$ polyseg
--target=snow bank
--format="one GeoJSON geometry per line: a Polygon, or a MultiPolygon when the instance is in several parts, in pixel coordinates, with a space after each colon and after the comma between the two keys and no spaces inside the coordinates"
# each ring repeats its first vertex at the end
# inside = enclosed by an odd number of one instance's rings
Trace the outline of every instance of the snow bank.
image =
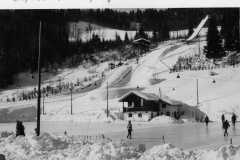
{"type": "Polygon", "coordinates": [[[156,146],[144,152],[140,147],[135,146],[129,141],[118,141],[114,142],[109,139],[104,138],[97,140],[94,142],[84,140],[81,136],[58,136],[46,133],[44,133],[38,137],[31,135],[24,137],[15,137],[15,135],[11,135],[7,137],[0,137],[0,154],[4,154],[8,160],[66,160],[125,160],[129,159],[134,160],[236,160],[240,158],[240,146],[236,146],[228,145],[222,146],[216,149],[207,149],[183,150],[174,146],[170,144],[165,144],[156,146]]]}
{"type": "Polygon", "coordinates": [[[192,152],[191,151],[189,152],[186,151],[186,152],[181,149],[177,148],[174,146],[170,144],[163,144],[165,145],[155,146],[147,151],[141,156],[139,160],[190,160],[196,158],[198,153],[192,152]]]}
{"type": "Polygon", "coordinates": [[[0,153],[4,154],[8,160],[53,160],[67,160],[65,159],[72,160],[103,160],[110,159],[108,160],[119,159],[130,159],[135,158],[141,156],[137,149],[127,143],[122,141],[114,143],[109,140],[103,139],[102,141],[94,143],[84,141],[79,137],[61,136],[63,137],[51,135],[47,133],[45,133],[38,137],[34,136],[20,137],[16,137],[12,135],[6,138],[1,138],[0,145],[0,153]]]}
{"type": "Polygon", "coordinates": [[[174,118],[168,116],[162,115],[163,116],[158,116],[152,119],[151,122],[158,123],[162,123],[166,124],[173,123],[175,122],[174,118]]]}
{"type": "Polygon", "coordinates": [[[240,158],[240,146],[235,146],[229,145],[219,147],[221,148],[210,150],[195,150],[185,151],[174,146],[170,144],[163,144],[165,145],[156,146],[145,152],[139,159],[140,160],[236,160],[240,158]]]}

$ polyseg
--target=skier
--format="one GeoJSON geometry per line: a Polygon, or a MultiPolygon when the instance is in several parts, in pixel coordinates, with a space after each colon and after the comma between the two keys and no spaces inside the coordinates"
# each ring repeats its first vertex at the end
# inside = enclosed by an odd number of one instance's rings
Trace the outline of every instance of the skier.
{"type": "Polygon", "coordinates": [[[130,139],[132,138],[132,124],[130,120],[127,126],[128,132],[127,138],[130,139]]]}
{"type": "Polygon", "coordinates": [[[225,117],[223,113],[221,117],[222,123],[222,127],[224,128],[225,117]]]}
{"type": "Polygon", "coordinates": [[[228,132],[227,131],[230,126],[229,122],[227,121],[229,120],[225,120],[223,125],[224,131],[224,137],[227,136],[228,136],[228,132]]]}
{"type": "Polygon", "coordinates": [[[236,116],[234,112],[231,118],[233,126],[234,128],[235,126],[236,120],[236,116]]]}
{"type": "Polygon", "coordinates": [[[208,126],[209,120],[209,118],[206,114],[205,120],[206,128],[208,126]]]}

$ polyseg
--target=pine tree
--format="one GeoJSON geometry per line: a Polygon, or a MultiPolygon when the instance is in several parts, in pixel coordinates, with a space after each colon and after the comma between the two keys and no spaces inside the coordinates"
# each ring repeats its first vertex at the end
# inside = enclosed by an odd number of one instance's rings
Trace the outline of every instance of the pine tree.
{"type": "Polygon", "coordinates": [[[207,37],[207,45],[205,49],[206,56],[207,58],[211,58],[215,59],[223,57],[225,54],[222,45],[222,40],[219,32],[217,28],[217,25],[215,17],[211,17],[209,20],[208,30],[207,37]]]}
{"type": "Polygon", "coordinates": [[[156,31],[154,30],[153,31],[152,41],[154,42],[157,42],[158,40],[158,35],[156,31]]]}
{"type": "Polygon", "coordinates": [[[127,43],[129,43],[130,40],[129,39],[127,32],[125,32],[124,42],[127,43]]]}
{"type": "Polygon", "coordinates": [[[117,32],[115,34],[115,41],[117,46],[120,45],[121,45],[122,41],[120,36],[119,36],[117,32]]]}
{"type": "Polygon", "coordinates": [[[189,30],[188,34],[188,37],[191,36],[194,31],[193,29],[193,25],[192,22],[189,26],[188,32],[189,30]]]}
{"type": "Polygon", "coordinates": [[[170,30],[168,25],[167,22],[163,24],[161,32],[162,38],[164,40],[170,39],[169,38],[169,32],[170,30]]]}
{"type": "Polygon", "coordinates": [[[230,8],[232,9],[227,8],[229,9],[224,9],[223,12],[222,27],[221,32],[225,41],[224,46],[226,50],[231,50],[229,51],[236,50],[238,47],[238,38],[239,40],[238,34],[239,36],[238,29],[238,9],[230,8]]]}
{"type": "Polygon", "coordinates": [[[135,39],[144,38],[144,39],[148,39],[148,35],[145,33],[144,28],[142,25],[139,30],[139,31],[136,32],[135,39]]]}

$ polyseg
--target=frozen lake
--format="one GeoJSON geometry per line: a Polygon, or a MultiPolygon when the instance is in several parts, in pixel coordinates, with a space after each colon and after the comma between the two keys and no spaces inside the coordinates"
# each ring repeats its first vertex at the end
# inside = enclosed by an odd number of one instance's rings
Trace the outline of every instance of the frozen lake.
{"type": "MultiPolygon", "coordinates": [[[[173,124],[164,124],[142,123],[133,123],[133,139],[128,141],[134,144],[146,144],[146,147],[149,148],[155,145],[163,144],[162,138],[164,135],[166,143],[171,143],[178,147],[186,149],[201,148],[214,148],[219,146],[223,144],[229,144],[231,137],[233,140],[233,144],[240,144],[240,123],[237,123],[236,128],[230,127],[229,132],[229,137],[224,139],[223,135],[223,131],[220,123],[210,123],[207,129],[204,123],[195,123],[173,124]]],[[[127,123],[125,122],[114,123],[92,122],[48,122],[44,121],[46,122],[41,122],[41,132],[48,132],[56,134],[63,134],[65,129],[69,135],[98,135],[104,133],[106,137],[110,137],[111,139],[116,140],[126,139],[126,127],[127,123]]],[[[15,123],[0,123],[0,131],[11,131],[15,132],[15,123]]],[[[36,122],[24,122],[26,134],[33,133],[33,131],[36,126],[36,122]]]]}

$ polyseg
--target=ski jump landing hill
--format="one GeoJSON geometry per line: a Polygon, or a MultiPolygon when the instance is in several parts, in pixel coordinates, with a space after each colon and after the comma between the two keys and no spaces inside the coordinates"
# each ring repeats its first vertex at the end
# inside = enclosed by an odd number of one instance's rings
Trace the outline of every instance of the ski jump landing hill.
{"type": "Polygon", "coordinates": [[[189,38],[185,40],[188,42],[192,41],[193,39],[197,37],[197,36],[200,32],[203,27],[209,18],[208,14],[204,19],[203,18],[197,27],[189,38]]]}

